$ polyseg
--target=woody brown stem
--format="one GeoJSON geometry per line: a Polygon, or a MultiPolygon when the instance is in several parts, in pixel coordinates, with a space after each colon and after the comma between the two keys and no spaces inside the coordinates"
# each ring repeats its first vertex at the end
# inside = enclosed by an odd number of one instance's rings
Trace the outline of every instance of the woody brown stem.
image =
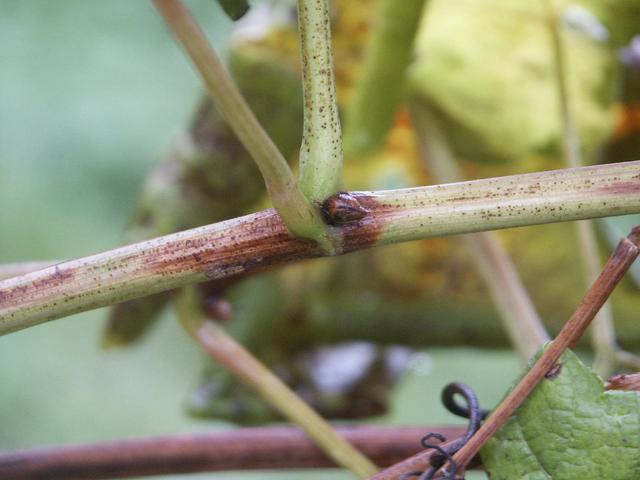
{"type": "MultiPolygon", "coordinates": [[[[332,468],[336,465],[300,429],[288,427],[270,427],[266,428],[244,428],[218,432],[173,435],[150,438],[130,439],[91,444],[9,451],[0,451],[0,480],[33,480],[45,478],[49,480],[92,480],[187,473],[240,470],[332,468]]],[[[335,428],[347,440],[378,464],[388,466],[421,450],[420,439],[427,431],[441,431],[450,439],[464,434],[464,427],[415,426],[399,427],[360,426],[343,427],[335,428]]]]}
{"type": "Polygon", "coordinates": [[[360,478],[366,479],[379,470],[366,456],[341,436],[315,411],[277,376],[232,337],[205,316],[201,310],[200,302],[193,287],[184,288],[177,302],[177,312],[182,325],[209,355],[256,392],[270,405],[285,417],[302,428],[311,439],[339,465],[351,471],[360,478]]]}
{"type": "MultiPolygon", "coordinates": [[[[509,419],[547,373],[556,363],[567,348],[574,348],[588,326],[640,253],[640,226],[634,228],[629,236],[621,240],[596,281],[586,294],[582,302],[554,340],[516,386],[493,412],[467,444],[454,455],[453,459],[462,470],[478,453],[482,447],[509,419]]],[[[396,479],[400,473],[406,473],[413,470],[424,470],[424,468],[412,468],[421,462],[427,466],[429,451],[424,451],[379,473],[369,480],[387,480],[396,479]]]]}
{"type": "Polygon", "coordinates": [[[517,385],[491,415],[480,429],[464,447],[454,456],[454,460],[461,466],[466,465],[480,450],[485,443],[497,430],[501,428],[547,373],[556,363],[564,351],[568,348],[574,348],[599,310],[609,297],[618,283],[635,260],[640,252],[640,226],[634,228],[629,236],[621,240],[613,254],[609,259],[602,272],[585,296],[577,310],[567,322],[555,339],[517,385]]]}

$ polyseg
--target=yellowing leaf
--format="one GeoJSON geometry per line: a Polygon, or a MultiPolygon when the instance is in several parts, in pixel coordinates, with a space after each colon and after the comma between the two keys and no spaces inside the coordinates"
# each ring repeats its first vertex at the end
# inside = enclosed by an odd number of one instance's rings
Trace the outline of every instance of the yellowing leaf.
{"type": "MultiPolygon", "coordinates": [[[[521,159],[530,155],[557,151],[560,143],[560,116],[554,62],[544,2],[530,2],[522,0],[433,0],[418,42],[418,59],[410,70],[410,81],[413,87],[441,113],[446,121],[453,145],[461,155],[474,159],[521,159]]],[[[563,28],[563,34],[566,51],[570,93],[578,128],[586,153],[592,152],[609,135],[613,125],[613,112],[616,60],[607,45],[576,29],[563,28]]]]}

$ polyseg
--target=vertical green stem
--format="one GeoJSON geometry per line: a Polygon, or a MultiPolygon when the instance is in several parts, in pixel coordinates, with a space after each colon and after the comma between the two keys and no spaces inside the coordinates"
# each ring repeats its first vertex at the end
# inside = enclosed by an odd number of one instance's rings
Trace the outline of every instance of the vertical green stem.
{"type": "Polygon", "coordinates": [[[211,321],[207,320],[201,312],[196,292],[193,287],[186,287],[181,294],[177,303],[179,319],[191,336],[204,348],[207,353],[261,395],[267,402],[284,416],[300,426],[335,462],[351,471],[360,478],[368,478],[377,472],[377,467],[342,437],[319,415],[307,404],[291,390],[274,374],[250,353],[211,321]]]}
{"type": "Polygon", "coordinates": [[[314,239],[331,252],[331,242],[318,209],[311,205],[303,193],[286,161],[257,120],[255,116],[244,100],[235,83],[225,69],[211,45],[191,14],[180,0],[154,0],[155,5],[163,16],[176,37],[195,65],[217,107],[229,123],[239,139],[255,160],[264,178],[271,200],[291,232],[297,236],[314,239]]]}
{"type": "MultiPolygon", "coordinates": [[[[556,84],[563,132],[562,137],[564,155],[567,165],[572,168],[578,167],[583,165],[581,150],[581,144],[573,114],[567,74],[566,50],[563,42],[559,14],[554,5],[552,0],[546,0],[548,23],[552,45],[552,49],[556,78],[556,84]]],[[[629,355],[625,352],[620,352],[616,342],[612,311],[610,302],[606,302],[594,319],[591,340],[596,356],[594,362],[594,369],[603,377],[609,376],[620,358],[628,360],[629,355]]],[[[575,222],[578,241],[581,254],[585,285],[589,286],[595,280],[599,274],[601,266],[593,223],[589,220],[575,222]]]]}
{"type": "Polygon", "coordinates": [[[335,86],[328,0],[298,0],[298,13],[302,63],[304,95],[304,114],[303,137],[300,154],[300,184],[302,190],[309,200],[319,204],[342,188],[342,166],[343,158],[341,130],[335,86]]]}
{"type": "Polygon", "coordinates": [[[552,48],[556,78],[556,84],[561,116],[563,149],[565,159],[569,167],[577,167],[582,165],[581,151],[580,141],[571,108],[567,71],[564,48],[562,40],[559,22],[559,16],[553,5],[553,0],[546,0],[547,4],[549,28],[552,42],[552,48]]]}
{"type": "Polygon", "coordinates": [[[406,70],[413,57],[415,38],[425,6],[426,0],[380,0],[371,42],[367,49],[362,73],[357,83],[347,113],[344,140],[346,154],[366,154],[381,144],[392,124],[394,114],[405,93],[406,70]]]}

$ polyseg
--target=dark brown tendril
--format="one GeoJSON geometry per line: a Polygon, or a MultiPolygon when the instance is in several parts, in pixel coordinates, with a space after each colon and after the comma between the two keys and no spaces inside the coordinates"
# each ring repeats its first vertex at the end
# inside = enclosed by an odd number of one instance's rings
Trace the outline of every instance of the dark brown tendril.
{"type": "Polygon", "coordinates": [[[438,444],[431,443],[431,439],[435,439],[442,443],[447,440],[444,436],[436,432],[431,432],[421,439],[421,443],[425,449],[432,449],[438,452],[431,456],[429,462],[431,467],[424,471],[414,471],[403,474],[399,480],[406,480],[412,478],[418,478],[418,480],[431,480],[438,471],[448,462],[449,467],[443,471],[443,476],[438,478],[445,480],[455,480],[459,466],[453,459],[453,455],[465,445],[477,431],[489,412],[480,408],[477,397],[473,389],[462,383],[454,382],[446,386],[442,391],[441,398],[444,405],[451,413],[469,419],[468,428],[463,437],[445,446],[438,444]],[[462,396],[467,405],[461,405],[456,402],[456,395],[462,396]]]}

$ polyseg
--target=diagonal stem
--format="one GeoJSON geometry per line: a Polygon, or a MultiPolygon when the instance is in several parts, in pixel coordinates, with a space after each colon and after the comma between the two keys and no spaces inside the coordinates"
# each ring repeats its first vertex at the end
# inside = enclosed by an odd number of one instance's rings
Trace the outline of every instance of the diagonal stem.
{"type": "Polygon", "coordinates": [[[180,43],[193,62],[217,107],[229,123],[239,139],[255,160],[265,181],[272,202],[293,234],[318,241],[325,250],[333,252],[333,241],[330,237],[318,209],[311,205],[301,190],[287,162],[264,130],[243,98],[233,80],[227,72],[194,18],[180,0],[153,0],[156,6],[180,43]]]}
{"type": "Polygon", "coordinates": [[[206,319],[201,311],[195,290],[191,288],[185,288],[181,293],[177,303],[178,316],[183,326],[208,354],[257,392],[263,399],[284,416],[302,428],[317,445],[321,448],[338,464],[351,471],[360,478],[367,478],[377,472],[377,467],[338,433],[318,414],[274,374],[248,351],[227,334],[212,321],[206,319]]]}
{"type": "Polygon", "coordinates": [[[567,348],[574,348],[599,310],[609,297],[624,275],[640,253],[640,226],[634,228],[628,237],[622,239],[597,279],[588,291],[578,308],[561,330],[558,335],[532,367],[524,376],[518,384],[492,413],[484,424],[469,442],[454,456],[454,460],[461,466],[466,465],[480,450],[485,443],[497,430],[501,428],[547,373],[555,364],[567,348]]]}
{"type": "MultiPolygon", "coordinates": [[[[503,426],[559,359],[567,348],[574,348],[599,310],[606,301],[640,253],[640,226],[636,226],[628,236],[622,239],[597,279],[588,291],[577,309],[561,330],[555,339],[515,387],[491,414],[482,426],[464,447],[453,456],[453,460],[463,469],[478,453],[484,444],[503,426]]],[[[377,480],[397,478],[386,473],[396,471],[398,464],[371,478],[377,480]]]]}

